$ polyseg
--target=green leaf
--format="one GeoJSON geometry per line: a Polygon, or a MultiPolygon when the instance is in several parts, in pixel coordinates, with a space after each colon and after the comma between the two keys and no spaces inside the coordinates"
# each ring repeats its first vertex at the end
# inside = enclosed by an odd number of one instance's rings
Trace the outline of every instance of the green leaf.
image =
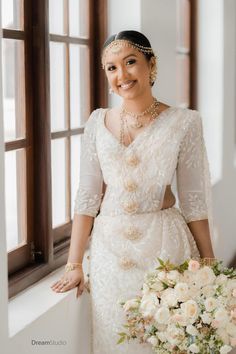
{"type": "Polygon", "coordinates": [[[119,344],[123,343],[125,341],[125,337],[121,337],[117,342],[116,344],[118,345],[119,344]]]}

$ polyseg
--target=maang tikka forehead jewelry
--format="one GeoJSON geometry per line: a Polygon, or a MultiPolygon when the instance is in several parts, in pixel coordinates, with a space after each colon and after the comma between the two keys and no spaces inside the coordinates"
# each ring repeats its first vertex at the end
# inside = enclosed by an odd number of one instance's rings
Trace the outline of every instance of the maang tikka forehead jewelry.
{"type": "Polygon", "coordinates": [[[153,55],[153,57],[157,58],[152,48],[150,47],[146,47],[130,41],[125,39],[116,39],[110,43],[103,51],[102,56],[102,64],[103,70],[105,67],[105,59],[108,52],[111,51],[112,54],[119,54],[122,48],[125,47],[133,48],[143,53],[144,54],[148,54],[153,55]]]}

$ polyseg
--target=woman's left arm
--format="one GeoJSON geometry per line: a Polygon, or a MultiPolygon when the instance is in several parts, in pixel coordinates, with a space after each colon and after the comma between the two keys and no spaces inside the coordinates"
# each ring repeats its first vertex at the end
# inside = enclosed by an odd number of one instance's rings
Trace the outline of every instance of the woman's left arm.
{"type": "Polygon", "coordinates": [[[211,199],[211,191],[210,176],[206,149],[203,134],[203,130],[201,117],[197,111],[189,111],[190,117],[190,121],[185,134],[181,143],[178,160],[177,171],[177,185],[180,208],[185,218],[187,224],[196,242],[201,258],[214,258],[214,254],[211,239],[211,231],[212,232],[209,221],[211,218],[211,199]]]}

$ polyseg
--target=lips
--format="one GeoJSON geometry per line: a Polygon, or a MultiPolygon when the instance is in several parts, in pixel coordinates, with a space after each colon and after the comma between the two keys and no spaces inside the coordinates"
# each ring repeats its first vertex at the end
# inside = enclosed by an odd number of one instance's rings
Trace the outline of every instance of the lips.
{"type": "Polygon", "coordinates": [[[120,85],[118,86],[123,90],[127,90],[131,88],[135,85],[136,81],[137,80],[130,80],[128,81],[127,81],[123,83],[120,85]]]}

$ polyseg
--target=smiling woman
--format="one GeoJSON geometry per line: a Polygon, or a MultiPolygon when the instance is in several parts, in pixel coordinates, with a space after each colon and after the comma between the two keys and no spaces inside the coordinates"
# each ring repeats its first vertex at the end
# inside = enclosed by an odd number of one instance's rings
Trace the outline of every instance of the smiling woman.
{"type": "Polygon", "coordinates": [[[83,266],[83,258],[86,242],[93,226],[91,238],[90,273],[93,344],[92,349],[93,354],[118,354],[122,353],[137,354],[153,354],[150,344],[134,342],[117,345],[118,333],[123,331],[124,314],[119,302],[136,296],[140,291],[145,274],[156,267],[156,258],[170,259],[172,263],[180,263],[189,258],[214,258],[211,242],[208,221],[210,200],[209,195],[210,183],[208,166],[200,116],[197,111],[169,106],[157,100],[152,94],[152,89],[156,76],[156,57],[149,41],[143,34],[135,31],[124,31],[110,37],[104,44],[102,62],[111,90],[122,98],[122,106],[109,109],[98,109],[93,112],[86,123],[82,146],[80,183],[75,203],[73,226],[69,258],[64,277],[51,286],[55,292],[63,292],[77,286],[79,295],[83,292],[84,285],[83,266]],[[170,185],[177,174],[179,207],[175,207],[175,198],[170,185]]]}

